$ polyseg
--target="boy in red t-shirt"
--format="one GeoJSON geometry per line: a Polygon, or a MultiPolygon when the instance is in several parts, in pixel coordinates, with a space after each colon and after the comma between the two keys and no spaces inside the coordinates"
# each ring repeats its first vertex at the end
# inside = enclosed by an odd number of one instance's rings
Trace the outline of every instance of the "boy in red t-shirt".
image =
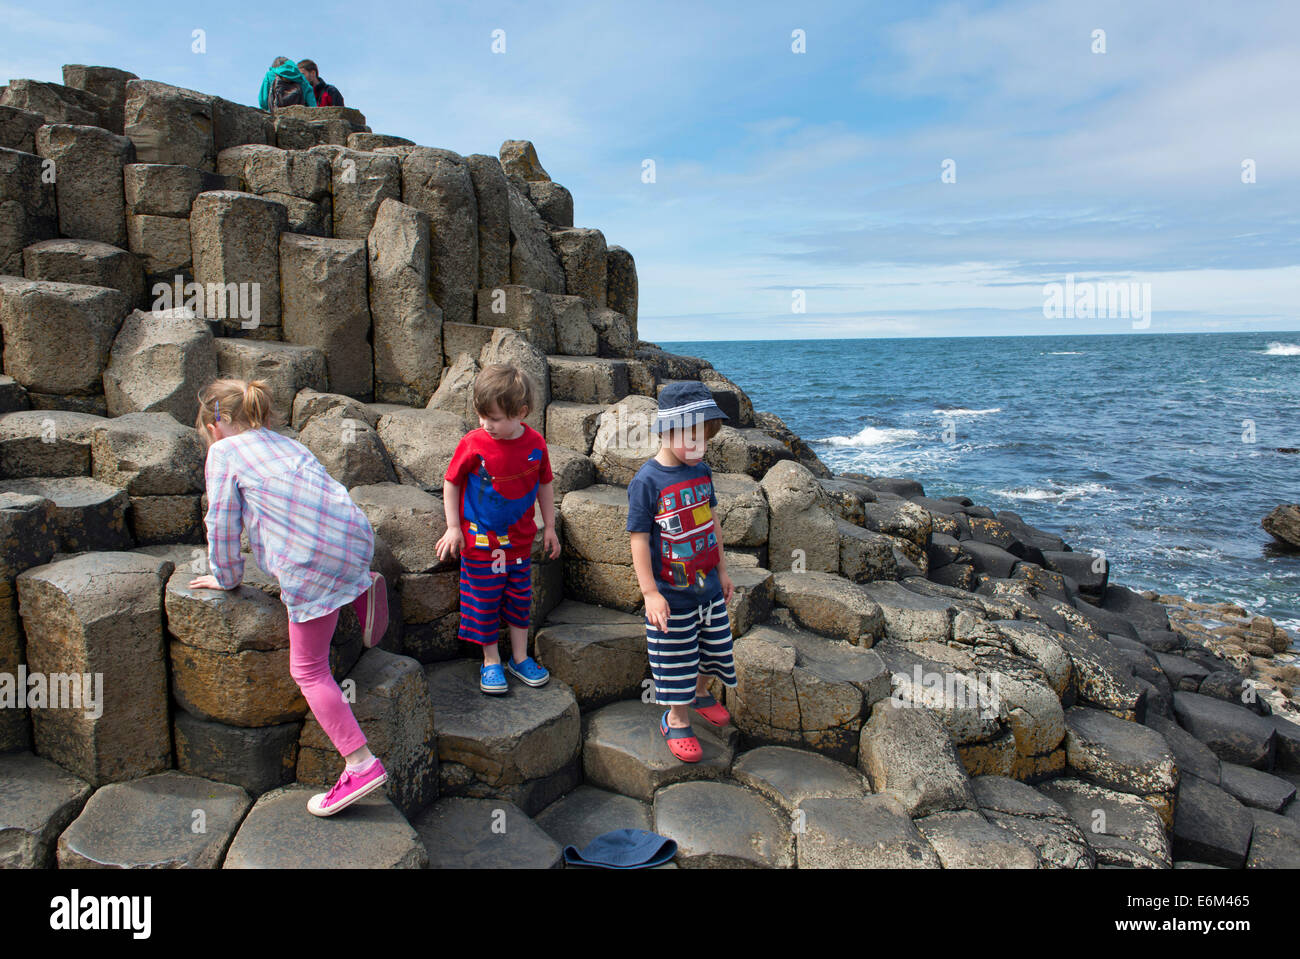
{"type": "Polygon", "coordinates": [[[444,501],[447,531],[435,546],[440,561],[460,553],[460,638],[483,646],[480,689],[489,694],[507,693],[505,670],[529,686],[543,686],[550,674],[527,654],[531,591],[531,552],[536,531],[535,504],[540,504],[544,533],[544,548],[551,559],[560,556],[560,546],[555,529],[552,473],[545,439],[522,421],[533,406],[532,384],[520,370],[504,363],[486,366],[474,380],[474,403],[481,425],[461,438],[444,478],[444,501]],[[503,666],[497,645],[502,615],[508,624],[513,656],[503,666]]]}

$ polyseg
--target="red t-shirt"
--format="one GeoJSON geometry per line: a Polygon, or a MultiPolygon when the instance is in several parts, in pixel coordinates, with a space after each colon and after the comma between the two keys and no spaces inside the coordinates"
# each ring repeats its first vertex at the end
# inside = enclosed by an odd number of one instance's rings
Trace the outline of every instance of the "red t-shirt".
{"type": "Polygon", "coordinates": [[[534,516],[534,506],[540,484],[552,482],[553,477],[545,439],[535,430],[524,423],[522,435],[512,440],[495,440],[481,427],[462,437],[445,476],[446,481],[462,488],[460,510],[466,553],[471,559],[491,560],[496,549],[504,550],[506,561],[512,561],[530,555],[537,528],[534,516]]]}

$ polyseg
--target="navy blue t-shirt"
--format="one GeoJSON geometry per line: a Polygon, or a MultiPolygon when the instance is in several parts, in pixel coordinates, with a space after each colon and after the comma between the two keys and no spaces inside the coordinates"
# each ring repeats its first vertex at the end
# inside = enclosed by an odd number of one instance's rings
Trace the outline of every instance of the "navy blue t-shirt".
{"type": "Polygon", "coordinates": [[[659,590],[671,604],[675,599],[696,604],[721,592],[717,566],[721,559],[719,533],[713,517],[713,508],[717,502],[710,468],[703,463],[667,467],[652,458],[641,467],[628,487],[629,504],[627,531],[650,533],[651,565],[659,590]]]}

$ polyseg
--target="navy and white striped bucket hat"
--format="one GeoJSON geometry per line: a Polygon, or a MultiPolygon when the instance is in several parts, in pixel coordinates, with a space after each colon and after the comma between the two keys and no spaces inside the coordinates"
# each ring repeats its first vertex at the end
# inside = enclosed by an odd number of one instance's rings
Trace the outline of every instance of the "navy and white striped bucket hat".
{"type": "Polygon", "coordinates": [[[673,428],[688,428],[696,423],[714,419],[728,420],[714,400],[711,391],[703,383],[695,381],[677,381],[666,384],[659,396],[659,405],[654,432],[660,433],[673,428]]]}

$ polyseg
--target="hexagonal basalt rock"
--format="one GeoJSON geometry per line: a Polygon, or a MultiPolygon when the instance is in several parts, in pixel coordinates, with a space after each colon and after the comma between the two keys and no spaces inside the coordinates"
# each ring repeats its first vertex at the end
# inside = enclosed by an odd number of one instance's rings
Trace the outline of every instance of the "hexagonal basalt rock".
{"type": "Polygon", "coordinates": [[[93,791],[91,785],[50,761],[25,752],[0,755],[0,869],[29,868],[45,868],[52,865],[57,837],[78,814],[93,791]]]}
{"type": "Polygon", "coordinates": [[[1175,803],[1173,827],[1173,851],[1178,857],[1230,868],[1241,868],[1246,864],[1254,823],[1251,811],[1221,788],[1205,782],[1188,773],[1180,781],[1175,803]]]}
{"type": "Polygon", "coordinates": [[[177,768],[182,772],[209,780],[236,785],[256,796],[294,781],[302,723],[293,722],[258,728],[237,727],[199,718],[178,707],[173,712],[173,739],[175,746],[177,768]]]}
{"type": "Polygon", "coordinates": [[[650,672],[644,622],[591,624],[549,624],[538,632],[535,639],[538,660],[557,678],[571,687],[581,709],[586,710],[639,695],[650,672]]]}
{"type": "Polygon", "coordinates": [[[972,778],[971,784],[982,812],[990,822],[1012,833],[1037,851],[1043,868],[1082,869],[1096,868],[1096,856],[1083,834],[1062,806],[1026,784],[1007,777],[991,775],[972,778]]]}
{"type": "Polygon", "coordinates": [[[966,773],[947,732],[928,709],[910,707],[896,708],[891,700],[873,709],[870,719],[862,728],[858,767],[870,777],[876,791],[894,796],[912,816],[923,816],[938,811],[976,808],[976,802],[966,773]]]}
{"type": "Polygon", "coordinates": [[[757,791],[789,814],[805,802],[817,799],[862,799],[871,793],[870,783],[864,775],[854,768],[807,750],[778,746],[766,746],[753,749],[739,756],[732,766],[731,775],[738,782],[757,791]]]}
{"type": "Polygon", "coordinates": [[[805,800],[799,808],[803,818],[796,830],[798,868],[805,869],[940,868],[941,863],[933,848],[908,817],[902,805],[893,796],[880,795],[852,798],[815,798],[805,800]]]}
{"type": "Polygon", "coordinates": [[[429,854],[429,868],[553,869],[562,866],[561,847],[513,803],[501,800],[448,797],[436,802],[412,822],[429,854]]]}
{"type": "Polygon", "coordinates": [[[1173,755],[1160,733],[1143,725],[1121,720],[1104,711],[1075,706],[1065,712],[1067,759],[1069,766],[1083,778],[1116,790],[1141,795],[1173,791],[1177,786],[1178,772],[1173,755]]]}
{"type": "Polygon", "coordinates": [[[1095,853],[1097,864],[1138,868],[1169,868],[1172,863],[1172,854],[1164,823],[1153,806],[1141,798],[1071,778],[1063,778],[1040,784],[1036,789],[1062,806],[1082,832],[1095,853]]]}
{"type": "Polygon", "coordinates": [[[171,763],[171,744],[167,710],[166,668],[163,657],[162,584],[172,569],[171,562],[135,553],[88,553],[25,571],[16,580],[27,643],[26,653],[29,676],[42,676],[47,687],[42,707],[32,703],[33,690],[27,690],[36,750],[95,785],[129,779],[166,769],[171,763]]]}
{"type": "Polygon", "coordinates": [[[626,796],[584,784],[550,805],[535,817],[534,822],[562,847],[572,845],[581,850],[600,835],[617,829],[630,828],[653,830],[652,808],[648,803],[626,796]]]}
{"type": "Polygon", "coordinates": [[[764,625],[755,627],[734,644],[738,685],[727,692],[728,704],[737,727],[759,744],[802,745],[842,761],[857,762],[859,732],[874,703],[888,697],[889,677],[883,662],[873,651],[794,629],[764,625]]]}
{"type": "Polygon", "coordinates": [[[893,582],[871,582],[859,587],[881,608],[887,634],[892,638],[905,642],[924,641],[944,641],[952,636],[952,619],[955,611],[954,602],[936,597],[923,596],[893,582]]]}
{"type": "Polygon", "coordinates": [[[242,788],[170,771],[128,782],[105,785],[92,796],[76,820],[58,838],[58,862],[60,868],[218,868],[229,843],[252,800],[242,788]]]}
{"type": "Polygon", "coordinates": [[[86,477],[56,477],[8,480],[0,482],[0,491],[43,497],[54,503],[53,524],[59,539],[60,552],[73,553],[94,550],[107,551],[129,549],[133,544],[126,517],[129,501],[127,492],[86,477]]]}
{"type": "Polygon", "coordinates": [[[1276,734],[1272,724],[1242,706],[1194,693],[1175,691],[1173,706],[1178,720],[1185,729],[1206,745],[1223,761],[1265,769],[1271,766],[1275,751],[1276,734]]]}
{"type": "Polygon", "coordinates": [[[559,504],[559,510],[565,526],[564,547],[567,554],[587,561],[611,564],[631,565],[632,558],[629,535],[626,531],[628,505],[627,490],[621,486],[599,484],[568,493],[559,504]]]}
{"type": "Polygon", "coordinates": [[[891,674],[891,706],[925,709],[937,718],[956,744],[964,745],[988,741],[999,736],[1006,710],[993,675],[986,675],[977,662],[963,651],[938,643],[902,643],[888,638],[875,647],[891,674]]]}
{"type": "Polygon", "coordinates": [[[317,790],[312,787],[290,786],[262,795],[245,818],[227,852],[222,868],[349,869],[403,868],[420,869],[428,866],[428,854],[418,834],[385,796],[371,794],[333,817],[323,818],[308,814],[305,803],[317,790]]]}
{"type": "Polygon", "coordinates": [[[738,734],[732,725],[716,729],[703,720],[694,720],[692,727],[702,747],[703,755],[698,763],[682,763],[671,754],[659,730],[659,721],[666,707],[637,700],[624,700],[599,709],[583,718],[582,761],[586,780],[589,784],[648,802],[652,800],[657,789],[668,784],[697,779],[721,779],[731,768],[738,734]]]}
{"type": "Polygon", "coordinates": [[[772,807],[754,792],[733,784],[718,782],[681,782],[661,788],[654,796],[654,831],[678,842],[677,863],[684,868],[794,868],[795,860],[793,823],[778,815],[772,807]]]}
{"type": "Polygon", "coordinates": [[[1035,850],[1012,833],[988,822],[980,813],[970,810],[941,812],[916,820],[915,825],[936,852],[944,869],[969,868],[1009,868],[1028,869],[1039,868],[1039,858],[1035,850]]]}
{"type": "Polygon", "coordinates": [[[437,722],[440,786],[442,795],[497,798],[515,802],[530,816],[573,787],[581,780],[579,708],[570,688],[555,678],[542,688],[514,687],[512,693],[488,700],[479,688],[479,663],[463,660],[427,666],[425,672],[437,722]]]}
{"type": "Polygon", "coordinates": [[[805,629],[868,648],[885,635],[886,623],[880,607],[856,584],[846,583],[843,578],[831,573],[786,571],[774,575],[775,599],[777,603],[790,609],[796,621],[805,629]]]}

